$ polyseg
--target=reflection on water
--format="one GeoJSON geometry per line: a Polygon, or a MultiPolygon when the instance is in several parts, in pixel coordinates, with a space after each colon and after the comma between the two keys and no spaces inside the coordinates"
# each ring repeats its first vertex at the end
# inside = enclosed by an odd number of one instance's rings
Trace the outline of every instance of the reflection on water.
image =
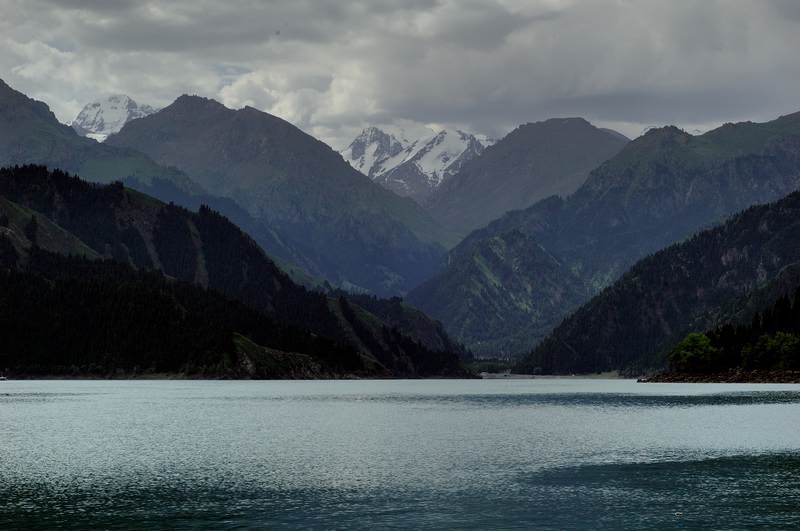
{"type": "Polygon", "coordinates": [[[800,385],[637,384],[627,381],[575,380],[424,381],[258,382],[106,382],[100,381],[2,382],[0,389],[0,528],[230,528],[234,527],[367,528],[688,528],[797,527],[800,520],[800,385]]]}

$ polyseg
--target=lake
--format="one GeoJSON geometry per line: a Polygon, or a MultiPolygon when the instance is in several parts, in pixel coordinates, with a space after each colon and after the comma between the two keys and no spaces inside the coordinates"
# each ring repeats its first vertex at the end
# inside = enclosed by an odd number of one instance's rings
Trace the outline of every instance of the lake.
{"type": "Polygon", "coordinates": [[[0,381],[0,528],[267,528],[527,529],[624,528],[631,529],[800,527],[800,385],[676,384],[639,384],[626,380],[536,379],[526,380],[247,381],[0,381]]]}

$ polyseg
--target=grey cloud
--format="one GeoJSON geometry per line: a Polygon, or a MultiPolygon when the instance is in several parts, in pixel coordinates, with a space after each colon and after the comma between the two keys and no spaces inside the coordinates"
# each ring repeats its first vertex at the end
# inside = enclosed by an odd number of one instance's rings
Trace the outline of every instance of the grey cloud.
{"type": "Polygon", "coordinates": [[[364,125],[402,120],[458,126],[497,136],[521,123],[554,116],[581,115],[599,123],[618,124],[633,135],[650,125],[673,123],[691,128],[727,121],[766,119],[800,109],[800,67],[795,50],[800,49],[800,12],[794,0],[581,1],[573,0],[242,0],[238,1],[176,0],[169,2],[50,0],[0,0],[0,46],[0,78],[49,103],[62,120],[69,121],[84,101],[109,92],[124,92],[143,102],[164,106],[184,91],[214,97],[231,106],[253,105],[281,116],[339,147],[364,125]]]}

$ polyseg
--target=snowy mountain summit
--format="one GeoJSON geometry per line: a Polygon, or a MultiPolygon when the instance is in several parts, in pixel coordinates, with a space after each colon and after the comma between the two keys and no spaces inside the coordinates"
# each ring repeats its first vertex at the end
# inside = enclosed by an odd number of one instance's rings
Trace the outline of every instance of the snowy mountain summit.
{"type": "Polygon", "coordinates": [[[342,153],[343,157],[355,168],[376,182],[402,196],[408,196],[422,202],[436,189],[451,176],[457,172],[465,162],[481,154],[490,141],[485,138],[460,131],[446,129],[416,140],[409,140],[403,132],[392,134],[375,127],[370,127],[361,132],[342,153]]]}
{"type": "Polygon", "coordinates": [[[126,95],[111,95],[105,99],[87,104],[71,124],[72,128],[81,135],[103,142],[109,135],[119,132],[128,121],[146,116],[155,112],[154,108],[148,105],[140,105],[126,95]]]}

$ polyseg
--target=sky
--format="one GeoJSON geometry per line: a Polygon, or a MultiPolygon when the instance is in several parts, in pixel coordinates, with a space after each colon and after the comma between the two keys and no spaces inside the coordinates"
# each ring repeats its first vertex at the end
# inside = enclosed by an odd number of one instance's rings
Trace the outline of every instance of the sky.
{"type": "Polygon", "coordinates": [[[62,122],[69,123],[86,103],[112,93],[127,94],[139,102],[163,108],[183,93],[212,97],[235,109],[248,105],[282,117],[340,150],[365,126],[454,127],[499,138],[521,123],[577,115],[635,138],[648,127],[672,124],[697,133],[729,121],[762,121],[800,110],[800,1],[792,0],[296,0],[174,0],[167,2],[116,0],[0,0],[0,77],[16,89],[47,103],[62,122]]]}

